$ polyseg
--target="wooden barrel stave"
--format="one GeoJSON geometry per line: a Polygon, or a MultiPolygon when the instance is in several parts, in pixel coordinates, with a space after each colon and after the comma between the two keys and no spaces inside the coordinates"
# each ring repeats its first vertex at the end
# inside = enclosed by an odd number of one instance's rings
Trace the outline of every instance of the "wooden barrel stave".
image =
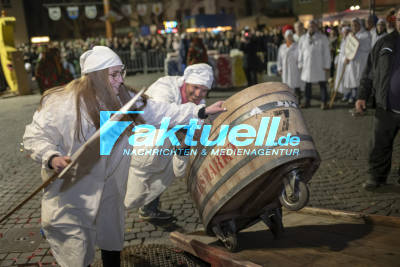
{"type": "MultiPolygon", "coordinates": [[[[258,115],[251,117],[247,120],[241,120],[240,118],[243,114],[247,114],[251,112],[254,108],[259,107],[278,100],[282,100],[279,95],[275,96],[268,93],[268,95],[261,98],[258,98],[247,105],[243,106],[235,111],[230,111],[228,108],[228,114],[224,116],[228,119],[221,121],[220,117],[226,113],[221,114],[214,122],[212,129],[212,133],[210,140],[214,140],[220,132],[216,132],[215,128],[219,128],[220,124],[228,124],[232,127],[238,124],[245,123],[255,125],[260,120],[256,118],[258,115]]],[[[192,173],[196,173],[198,169],[205,157],[203,157],[199,154],[197,158],[194,161],[192,168],[192,173]]],[[[303,135],[308,135],[308,130],[300,125],[296,127],[298,131],[304,133],[303,135]]],[[[266,114],[264,113],[261,115],[266,116],[272,116],[271,109],[270,112],[266,114]]],[[[213,147],[206,147],[205,149],[209,152],[213,147]]],[[[263,94],[261,90],[257,96],[262,95],[267,95],[263,94]]],[[[295,100],[294,95],[290,100],[294,102],[295,100]]],[[[232,106],[227,99],[227,106],[232,106]]],[[[284,91],[285,95],[287,96],[288,91],[284,91]]],[[[300,119],[303,120],[302,116],[300,119]]],[[[191,187],[189,183],[189,188],[191,187]]]]}
{"type": "MultiPolygon", "coordinates": [[[[243,157],[237,157],[226,163],[220,174],[221,178],[222,177],[233,170],[236,171],[235,168],[238,164],[239,161],[243,161],[247,164],[254,164],[254,166],[250,165],[248,167],[254,168],[258,168],[257,164],[253,160],[251,157],[241,158],[243,157]]],[[[309,141],[305,141],[300,143],[299,147],[300,151],[311,149],[315,149],[311,141],[313,139],[309,139],[309,141]]],[[[210,166],[216,168],[214,163],[209,161],[213,159],[210,157],[204,157],[198,162],[201,162],[201,166],[210,166]]],[[[244,122],[250,124],[255,123],[257,120],[255,116],[244,122]]],[[[194,163],[193,169],[193,173],[199,173],[199,166],[194,163]]],[[[262,165],[265,159],[258,157],[257,160],[262,165]]],[[[210,188],[215,187],[215,183],[208,184],[210,188]]],[[[279,157],[277,156],[271,156],[272,161],[279,157]]],[[[301,126],[295,126],[305,132],[307,130],[301,128],[301,126]]],[[[203,198],[199,197],[199,202],[203,202],[203,198]]],[[[301,134],[301,136],[309,136],[306,134],[301,134]]],[[[214,182],[220,182],[220,180],[213,180],[214,182]]],[[[294,160],[291,156],[289,160],[294,160]]],[[[242,165],[245,163],[242,163],[238,165],[242,165]]],[[[193,186],[193,184],[190,185],[193,186]]],[[[191,189],[194,190],[194,188],[191,189]]],[[[224,160],[219,160],[222,161],[224,160]]]]}

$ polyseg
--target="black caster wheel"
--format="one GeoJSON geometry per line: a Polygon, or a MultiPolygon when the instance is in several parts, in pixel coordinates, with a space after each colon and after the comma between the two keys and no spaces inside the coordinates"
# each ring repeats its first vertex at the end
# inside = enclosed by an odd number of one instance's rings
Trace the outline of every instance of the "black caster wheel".
{"type": "Polygon", "coordinates": [[[223,240],[222,241],[224,245],[228,250],[232,252],[236,252],[238,249],[237,236],[236,234],[231,232],[227,232],[225,236],[225,239],[223,240]]]}
{"type": "Polygon", "coordinates": [[[297,181],[297,183],[294,189],[288,196],[286,189],[285,191],[285,188],[283,189],[281,194],[279,197],[280,202],[283,206],[289,210],[294,211],[296,211],[301,209],[308,203],[309,197],[309,190],[307,185],[302,181],[297,181]]]}

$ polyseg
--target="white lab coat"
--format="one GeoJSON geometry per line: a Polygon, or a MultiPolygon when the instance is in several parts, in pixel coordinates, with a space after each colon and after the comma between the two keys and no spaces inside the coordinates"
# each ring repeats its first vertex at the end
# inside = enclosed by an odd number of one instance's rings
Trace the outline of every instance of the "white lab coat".
{"type": "Polygon", "coordinates": [[[377,34],[376,29],[377,28],[373,28],[370,32],[371,36],[371,49],[373,48],[375,44],[378,40],[388,34],[385,32],[379,35],[377,34]]]}
{"type": "Polygon", "coordinates": [[[330,69],[331,60],[329,44],[328,38],[323,34],[319,32],[315,32],[312,37],[307,33],[301,36],[298,47],[299,53],[298,67],[301,69],[301,80],[307,83],[313,83],[323,81],[327,81],[326,73],[324,69],[330,69]]]}
{"type": "MultiPolygon", "coordinates": [[[[128,138],[125,134],[114,147],[110,156],[100,156],[98,151],[92,151],[89,156],[79,162],[69,174],[70,179],[56,180],[45,189],[42,201],[42,226],[55,258],[61,266],[85,267],[93,262],[96,243],[101,249],[110,250],[122,250],[124,241],[124,207],[123,202],[126,190],[126,182],[128,174],[130,160],[129,156],[123,155],[122,150],[128,147],[128,138]]],[[[96,130],[89,120],[87,114],[82,108],[82,129],[84,138],[79,141],[75,138],[76,108],[75,93],[70,91],[62,94],[54,94],[47,97],[41,109],[34,114],[32,123],[27,126],[23,139],[25,149],[31,152],[31,157],[35,160],[42,163],[42,178],[47,179],[52,172],[47,166],[49,157],[54,154],[71,156],[96,130]]],[[[149,100],[144,110],[143,118],[150,123],[157,125],[165,115],[171,117],[171,125],[186,123],[192,118],[197,116],[200,107],[193,104],[184,106],[170,105],[165,103],[149,100]]]]}
{"type": "Polygon", "coordinates": [[[282,44],[279,48],[278,52],[277,65],[278,71],[282,71],[282,82],[286,84],[293,89],[302,87],[301,86],[300,71],[298,67],[298,45],[295,41],[290,47],[287,47],[286,43],[282,44]]]}
{"type": "MultiPolygon", "coordinates": [[[[137,208],[149,203],[160,195],[172,182],[175,177],[182,177],[186,174],[186,170],[189,160],[189,156],[167,155],[132,155],[131,165],[130,165],[126,196],[125,197],[125,206],[128,208],[137,208]]],[[[182,98],[180,89],[184,82],[183,77],[177,76],[167,76],[159,79],[149,87],[146,93],[149,97],[157,101],[161,101],[182,106],[182,98]]],[[[140,146],[136,147],[136,151],[143,149],[173,149],[169,139],[165,139],[164,146],[140,146]]],[[[205,103],[203,99],[201,103],[205,103]]]]}
{"type": "Polygon", "coordinates": [[[349,88],[355,88],[359,87],[360,83],[361,76],[367,62],[368,56],[371,49],[371,37],[369,32],[363,29],[354,35],[359,40],[359,46],[357,51],[355,57],[351,60],[346,68],[344,79],[344,87],[349,88]]]}
{"type": "Polygon", "coordinates": [[[296,43],[298,43],[300,38],[302,37],[300,36],[296,33],[294,33],[293,38],[296,43]]]}
{"type": "Polygon", "coordinates": [[[341,40],[339,53],[338,54],[335,59],[336,70],[335,83],[334,88],[336,89],[337,87],[338,92],[344,94],[348,93],[348,90],[345,89],[343,85],[344,77],[344,73],[339,85],[339,83],[340,77],[345,66],[345,58],[346,60],[345,53],[346,37],[341,40]]]}

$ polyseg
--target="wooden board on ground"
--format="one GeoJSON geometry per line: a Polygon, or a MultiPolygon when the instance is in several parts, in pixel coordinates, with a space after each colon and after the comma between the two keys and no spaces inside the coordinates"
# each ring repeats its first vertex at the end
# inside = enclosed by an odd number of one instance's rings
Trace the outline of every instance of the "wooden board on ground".
{"type": "Polygon", "coordinates": [[[181,233],[173,232],[170,237],[173,243],[180,248],[210,263],[214,266],[353,266],[399,266],[400,258],[400,218],[396,217],[382,216],[311,208],[305,208],[299,212],[284,212],[283,221],[285,228],[285,232],[279,240],[275,240],[267,227],[262,222],[240,232],[238,236],[239,252],[231,253],[214,237],[207,236],[202,232],[196,232],[185,235],[181,233]]]}

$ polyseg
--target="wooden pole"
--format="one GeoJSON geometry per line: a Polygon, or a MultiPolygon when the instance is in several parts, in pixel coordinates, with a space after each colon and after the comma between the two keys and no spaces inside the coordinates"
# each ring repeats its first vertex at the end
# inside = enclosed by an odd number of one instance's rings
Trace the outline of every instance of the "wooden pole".
{"type": "Polygon", "coordinates": [[[104,14],[106,18],[105,24],[106,28],[106,38],[111,39],[112,37],[112,26],[109,18],[108,17],[110,9],[110,7],[109,0],[103,0],[104,12],[104,14]]]}
{"type": "Polygon", "coordinates": [[[347,64],[348,63],[344,63],[342,72],[341,72],[339,80],[336,87],[334,89],[331,94],[329,105],[329,108],[332,108],[333,106],[334,100],[335,102],[336,95],[343,78],[347,64]]]}

